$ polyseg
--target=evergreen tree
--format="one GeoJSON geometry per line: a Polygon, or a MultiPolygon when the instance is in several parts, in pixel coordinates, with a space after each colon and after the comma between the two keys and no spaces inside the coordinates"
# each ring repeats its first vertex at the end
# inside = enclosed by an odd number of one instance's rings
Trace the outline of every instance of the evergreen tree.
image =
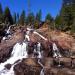
{"type": "Polygon", "coordinates": [[[45,21],[49,27],[49,28],[53,28],[52,24],[53,20],[53,19],[49,13],[46,15],[45,21]]]}
{"type": "Polygon", "coordinates": [[[19,13],[17,13],[17,16],[16,21],[18,25],[19,23],[19,13]]]}
{"type": "Polygon", "coordinates": [[[75,33],[75,20],[74,18],[73,25],[71,27],[71,33],[75,33]]]}
{"type": "Polygon", "coordinates": [[[61,21],[63,26],[64,24],[63,30],[69,30],[73,22],[73,16],[71,10],[71,6],[64,6],[62,9],[61,16],[61,21]]]}
{"type": "Polygon", "coordinates": [[[51,21],[53,20],[52,16],[48,13],[46,16],[45,21],[48,21],[46,20],[51,21]]]}
{"type": "Polygon", "coordinates": [[[3,12],[1,2],[0,4],[0,23],[4,22],[3,21],[3,12]]]}
{"type": "Polygon", "coordinates": [[[36,27],[36,29],[40,27],[40,23],[42,20],[41,21],[42,17],[42,13],[40,9],[36,14],[35,18],[34,27],[35,29],[36,27]]]}
{"type": "Polygon", "coordinates": [[[62,26],[63,26],[61,23],[61,16],[59,15],[57,15],[55,19],[55,25],[56,29],[62,30],[62,26]]]}
{"type": "Polygon", "coordinates": [[[55,21],[57,28],[59,25],[59,28],[62,28],[60,29],[64,31],[71,30],[72,24],[73,26],[73,21],[75,17],[75,0],[63,0],[63,4],[59,15],[60,16],[56,17],[55,21]],[[58,24],[58,25],[57,26],[57,24],[58,24]]]}
{"type": "Polygon", "coordinates": [[[16,24],[17,19],[16,14],[17,13],[14,13],[13,18],[13,23],[16,24]]]}
{"type": "Polygon", "coordinates": [[[34,24],[34,28],[37,29],[40,27],[39,24],[39,23],[35,18],[34,24]]]}
{"type": "Polygon", "coordinates": [[[27,16],[26,21],[28,25],[32,25],[32,27],[34,27],[34,23],[35,17],[33,13],[31,13],[27,16]]]}
{"type": "Polygon", "coordinates": [[[36,15],[36,20],[39,22],[41,22],[42,17],[42,13],[40,9],[39,11],[36,15]]]}
{"type": "Polygon", "coordinates": [[[4,20],[6,24],[8,23],[13,24],[13,20],[12,16],[8,7],[6,7],[4,13],[4,20]]]}
{"type": "Polygon", "coordinates": [[[20,21],[19,19],[21,25],[24,25],[25,21],[25,11],[23,10],[20,17],[20,21]]]}

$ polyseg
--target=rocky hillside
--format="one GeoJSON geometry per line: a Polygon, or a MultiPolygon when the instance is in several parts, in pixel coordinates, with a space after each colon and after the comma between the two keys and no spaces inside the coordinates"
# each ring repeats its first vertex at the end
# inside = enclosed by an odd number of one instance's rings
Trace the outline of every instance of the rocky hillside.
{"type": "MultiPolygon", "coordinates": [[[[34,45],[38,43],[39,41],[41,44],[41,49],[43,52],[43,57],[44,58],[40,59],[40,61],[44,66],[44,74],[47,75],[60,75],[60,73],[62,73],[61,75],[75,75],[75,73],[72,69],[68,68],[71,67],[72,59],[70,58],[66,58],[68,55],[69,54],[65,52],[68,51],[69,53],[69,51],[73,53],[74,56],[75,48],[75,40],[72,36],[67,34],[64,32],[59,31],[55,30],[48,30],[48,28],[41,28],[36,30],[31,30],[30,35],[29,33],[30,42],[28,44],[28,50],[29,58],[23,59],[22,62],[21,62],[14,66],[15,75],[40,75],[40,74],[42,67],[38,62],[38,59],[36,58],[32,58],[32,54],[34,45]],[[55,42],[61,53],[63,57],[59,59],[56,59],[52,58],[52,43],[55,42]],[[62,64],[66,67],[61,70],[56,66],[59,62],[60,59],[61,63],[62,64]],[[40,35],[37,34],[32,31],[38,32],[40,35]],[[66,72],[64,71],[65,69],[66,71],[66,72]]],[[[13,27],[15,28],[11,29],[12,33],[11,38],[9,38],[5,40],[1,40],[0,47],[0,63],[3,62],[4,62],[9,58],[10,58],[12,50],[13,50],[13,46],[18,42],[21,43],[25,40],[25,36],[27,29],[28,28],[22,27],[13,27]]],[[[10,64],[9,63],[6,67],[10,68],[10,64]]],[[[75,59],[73,63],[75,64],[75,59]]]]}

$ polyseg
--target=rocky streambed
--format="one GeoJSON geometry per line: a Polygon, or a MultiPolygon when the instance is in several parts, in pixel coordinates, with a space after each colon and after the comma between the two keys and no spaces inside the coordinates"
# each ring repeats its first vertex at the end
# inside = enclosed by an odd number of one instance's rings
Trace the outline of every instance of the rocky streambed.
{"type": "MultiPolygon", "coordinates": [[[[39,59],[23,59],[23,61],[22,62],[18,64],[14,67],[15,75],[41,75],[41,71],[42,67],[39,65],[37,60],[39,59]]],[[[41,62],[44,66],[44,75],[75,75],[75,69],[64,67],[60,67],[56,66],[58,67],[53,66],[53,63],[52,58],[43,58],[45,59],[41,59],[41,62]]],[[[66,63],[66,65],[67,65],[67,64],[66,63]]]]}
{"type": "MultiPolygon", "coordinates": [[[[36,30],[33,34],[34,30],[30,30],[25,28],[17,28],[19,29],[15,29],[12,35],[9,39],[5,40],[1,40],[0,47],[0,63],[4,62],[10,58],[11,56],[11,54],[13,50],[14,45],[17,43],[20,43],[18,44],[23,45],[23,42],[27,44],[27,47],[24,49],[27,49],[28,57],[26,58],[24,58],[20,61],[22,62],[16,63],[20,60],[17,60],[14,64],[17,63],[14,67],[13,70],[14,68],[14,74],[17,75],[75,75],[75,59],[74,55],[75,49],[75,39],[69,35],[61,32],[51,31],[53,32],[48,32],[48,30],[46,29],[36,30]],[[55,57],[57,56],[53,57],[53,43],[55,43],[58,48],[56,48],[56,49],[60,50],[56,52],[58,52],[58,55],[60,51],[60,53],[62,57],[57,58],[55,57]],[[41,55],[40,58],[38,57],[39,53],[41,55]],[[38,60],[40,60],[40,65],[38,61],[38,60]],[[28,42],[27,40],[28,38],[29,40],[28,42]],[[26,36],[26,39],[25,38],[26,36]]],[[[8,64],[4,66],[8,69],[10,69],[13,64],[10,64],[8,62],[8,64]]],[[[18,47],[15,49],[19,50],[18,47]]],[[[55,46],[54,49],[55,50],[55,46]]],[[[6,75],[5,73],[4,75],[6,75]]]]}

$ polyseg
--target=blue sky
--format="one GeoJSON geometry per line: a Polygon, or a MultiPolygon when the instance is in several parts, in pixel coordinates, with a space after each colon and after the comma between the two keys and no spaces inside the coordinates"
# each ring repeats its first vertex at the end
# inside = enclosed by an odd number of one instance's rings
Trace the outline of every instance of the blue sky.
{"type": "MultiPolygon", "coordinates": [[[[59,14],[60,10],[62,6],[62,0],[30,0],[31,10],[35,15],[37,11],[38,12],[41,8],[42,12],[42,19],[44,19],[48,12],[49,13],[54,17],[58,14],[59,14]]],[[[12,14],[15,12],[21,14],[22,10],[25,10],[27,15],[28,10],[27,1],[27,0],[0,0],[1,5],[2,3],[3,11],[7,5],[9,7],[12,14]]]]}

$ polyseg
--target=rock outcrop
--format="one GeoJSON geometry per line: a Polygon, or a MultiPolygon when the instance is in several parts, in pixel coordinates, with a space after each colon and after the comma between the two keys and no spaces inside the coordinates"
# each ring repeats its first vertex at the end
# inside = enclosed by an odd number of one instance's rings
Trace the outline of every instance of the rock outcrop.
{"type": "Polygon", "coordinates": [[[23,61],[15,66],[14,68],[15,72],[16,75],[40,75],[41,67],[38,63],[37,59],[23,59],[23,61]]]}
{"type": "MultiPolygon", "coordinates": [[[[52,31],[51,29],[49,32],[47,28],[42,29],[44,28],[42,28],[40,29],[35,30],[46,38],[48,39],[46,40],[42,39],[41,37],[31,32],[29,35],[30,39],[30,42],[28,42],[28,47],[29,45],[28,50],[29,50],[28,54],[32,54],[34,49],[35,48],[33,48],[36,43],[40,42],[41,44],[41,51],[43,51],[43,56],[45,57],[41,59],[41,62],[44,66],[44,74],[47,75],[60,75],[60,73],[62,73],[61,75],[75,75],[74,71],[72,69],[64,69],[67,68],[71,67],[71,58],[60,58],[60,61],[65,64],[63,64],[65,68],[64,67],[61,71],[60,69],[55,67],[54,65],[53,58],[48,58],[48,56],[50,57],[51,49],[52,49],[51,46],[52,48],[52,43],[55,42],[62,54],[63,53],[64,55],[63,51],[70,50],[68,51],[75,52],[75,40],[72,36],[65,33],[66,32],[55,31],[57,30],[52,31]],[[66,72],[64,71],[66,70],[66,72]]],[[[19,29],[14,29],[13,33],[11,37],[12,38],[10,38],[6,40],[2,40],[0,44],[0,63],[6,61],[11,55],[11,53],[13,49],[13,47],[17,42],[22,43],[24,40],[26,29],[18,28],[19,29]]],[[[43,68],[39,65],[38,60],[37,58],[30,58],[32,56],[28,56],[30,57],[26,59],[21,60],[23,61],[14,66],[15,75],[40,75],[40,73],[42,69],[43,68]]],[[[7,64],[6,67],[9,69],[11,66],[11,64],[7,64]]],[[[56,59],[56,63],[59,63],[58,59],[57,61],[56,59]]],[[[75,58],[74,60],[74,65],[75,63],[75,58]]],[[[66,56],[68,56],[67,54],[66,56]]]]}

